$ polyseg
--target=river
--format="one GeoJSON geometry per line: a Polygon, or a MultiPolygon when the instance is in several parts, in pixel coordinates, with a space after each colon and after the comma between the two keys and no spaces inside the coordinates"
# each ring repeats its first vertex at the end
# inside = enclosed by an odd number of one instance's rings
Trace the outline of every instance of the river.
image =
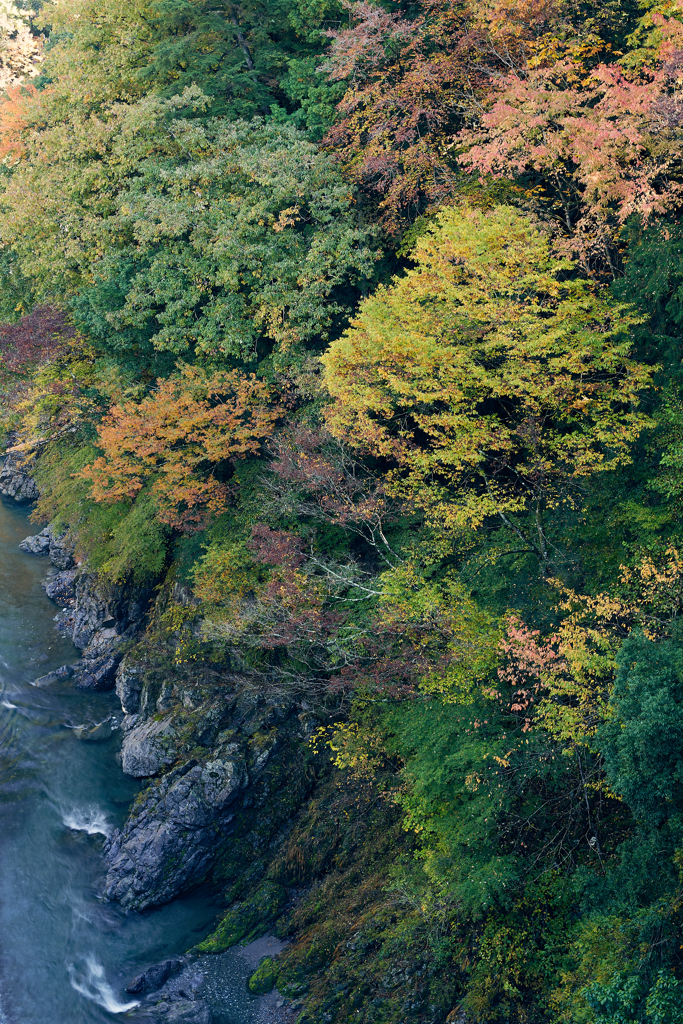
{"type": "MultiPolygon", "coordinates": [[[[32,685],[34,679],[79,657],[76,649],[54,629],[55,606],[46,597],[40,585],[48,566],[46,559],[23,554],[17,545],[32,529],[24,510],[0,502],[0,1024],[99,1024],[124,1019],[134,1000],[124,992],[126,982],[145,966],[184,951],[205,936],[218,912],[210,896],[200,893],[144,914],[128,913],[97,898],[102,878],[102,837],[122,821],[140,785],[124,776],[116,760],[117,733],[97,742],[82,740],[78,729],[122,716],[114,694],[89,694],[77,691],[68,681],[43,688],[32,685]]],[[[214,1021],[241,1024],[252,1019],[248,1000],[239,998],[232,1012],[214,1006],[214,1021]]],[[[244,977],[234,978],[237,989],[244,990],[244,977]]]]}

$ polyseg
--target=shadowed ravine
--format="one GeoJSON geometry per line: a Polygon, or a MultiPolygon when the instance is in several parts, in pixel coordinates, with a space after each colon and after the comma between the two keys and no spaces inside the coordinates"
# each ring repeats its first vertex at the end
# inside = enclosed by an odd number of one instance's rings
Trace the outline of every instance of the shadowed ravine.
{"type": "MultiPolygon", "coordinates": [[[[47,568],[44,560],[22,554],[16,545],[31,529],[24,511],[0,503],[0,1024],[82,1024],[123,1019],[133,1000],[124,993],[125,983],[143,966],[186,950],[205,935],[217,912],[209,896],[200,895],[180,900],[146,915],[130,914],[97,898],[102,878],[100,851],[103,835],[122,822],[138,785],[123,775],[116,760],[117,734],[98,742],[80,740],[77,726],[95,724],[121,713],[114,695],[82,694],[67,682],[44,689],[33,686],[30,681],[58,666],[75,660],[79,653],[54,629],[55,608],[39,586],[47,568]]],[[[249,1018],[249,1011],[236,1006],[231,1013],[214,1018],[241,1024],[249,1018]]]]}

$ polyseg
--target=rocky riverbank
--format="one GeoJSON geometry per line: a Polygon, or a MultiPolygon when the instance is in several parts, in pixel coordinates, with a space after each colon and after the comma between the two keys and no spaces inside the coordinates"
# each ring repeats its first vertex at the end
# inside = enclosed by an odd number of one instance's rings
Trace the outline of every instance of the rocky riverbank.
{"type": "Polygon", "coordinates": [[[0,495],[20,503],[35,501],[39,495],[38,487],[31,474],[32,464],[29,460],[22,460],[11,454],[6,456],[5,460],[0,470],[0,495]]]}
{"type": "Polygon", "coordinates": [[[76,558],[65,537],[47,528],[24,542],[23,549],[51,560],[45,591],[56,602],[58,625],[82,651],[82,659],[37,681],[46,684],[71,676],[77,687],[94,690],[115,689],[123,712],[120,760],[124,772],[144,784],[124,823],[103,842],[103,894],[127,908],[138,911],[168,903],[201,884],[218,896],[223,909],[210,934],[177,959],[181,966],[151,965],[143,983],[135,979],[130,996],[133,1019],[169,1024],[231,1024],[235,1018],[253,1024],[333,1024],[412,1021],[428,1024],[465,1020],[452,1005],[453,981],[444,977],[429,943],[422,910],[392,888],[392,872],[398,858],[414,863],[414,841],[404,828],[396,792],[401,779],[395,765],[335,770],[324,742],[309,741],[340,709],[331,695],[312,704],[305,694],[274,687],[256,674],[239,673],[219,651],[215,661],[199,637],[194,601],[172,577],[154,593],[129,586],[103,585],[76,558]],[[252,969],[235,971],[236,947],[270,933],[290,941],[276,959],[260,966],[251,997],[245,985],[252,969]]]}
{"type": "Polygon", "coordinates": [[[117,672],[127,644],[135,637],[143,623],[150,604],[150,591],[126,585],[105,584],[76,563],[73,549],[65,534],[57,534],[49,525],[39,533],[26,538],[19,547],[27,553],[48,556],[52,566],[44,583],[46,594],[60,607],[56,625],[82,652],[81,661],[72,667],[75,683],[79,688],[103,691],[114,688],[117,672]]]}
{"type": "Polygon", "coordinates": [[[233,949],[223,954],[213,956],[190,954],[154,965],[132,980],[125,991],[141,1002],[130,1018],[136,1022],[167,1022],[187,1024],[222,1024],[223,1020],[247,1019],[254,1024],[294,1024],[296,1010],[277,990],[255,999],[248,995],[247,978],[257,968],[264,958],[276,955],[284,948],[284,943],[273,936],[265,936],[245,946],[233,949]]]}
{"type": "MultiPolygon", "coordinates": [[[[224,950],[253,933],[259,936],[286,906],[288,896],[283,886],[259,880],[311,786],[307,740],[317,719],[293,699],[267,699],[246,679],[223,670],[172,665],[167,651],[154,653],[139,637],[151,609],[150,593],[124,586],[105,586],[78,563],[67,538],[48,527],[20,543],[23,551],[50,560],[44,590],[58,607],[57,626],[82,651],[82,659],[35,680],[40,686],[71,678],[77,687],[99,691],[115,688],[124,714],[121,762],[124,773],[150,782],[131,809],[126,825],[109,836],[102,850],[107,871],[102,894],[129,909],[140,910],[168,902],[205,881],[222,890],[231,881],[253,886],[257,900],[234,900],[230,930],[215,948],[224,950]]],[[[233,976],[219,956],[197,953],[153,966],[129,984],[129,993],[140,1000],[132,1019],[180,1024],[212,1024],[212,1005],[233,976]],[[210,1002],[200,993],[207,983],[213,988],[210,1002]]],[[[266,1024],[292,1020],[282,996],[262,996],[254,1020],[266,1024]]],[[[252,951],[248,969],[255,969],[261,956],[252,951]]]]}

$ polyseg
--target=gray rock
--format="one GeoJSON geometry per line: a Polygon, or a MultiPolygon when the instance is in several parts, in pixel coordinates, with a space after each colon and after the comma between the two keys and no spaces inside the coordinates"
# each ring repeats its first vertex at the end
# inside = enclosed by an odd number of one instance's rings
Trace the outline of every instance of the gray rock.
{"type": "Polygon", "coordinates": [[[148,1007],[135,1014],[133,1021],[148,1022],[152,1024],[212,1024],[212,1015],[208,1005],[204,1000],[183,1000],[174,1002],[162,1001],[152,1007],[148,1007]]]}
{"type": "Polygon", "coordinates": [[[23,462],[19,457],[9,454],[6,458],[0,472],[0,495],[12,498],[17,502],[28,502],[35,501],[39,496],[39,490],[31,475],[31,462],[23,462]]]}
{"type": "Polygon", "coordinates": [[[73,546],[68,540],[65,533],[57,534],[50,524],[37,534],[26,538],[19,544],[21,550],[36,555],[49,554],[52,562],[56,567],[62,570],[72,569],[75,565],[73,546]]]}
{"type": "Polygon", "coordinates": [[[171,976],[170,981],[165,982],[157,997],[171,1001],[194,1000],[200,999],[200,992],[205,982],[205,975],[190,964],[178,973],[171,976]]]}
{"type": "Polygon", "coordinates": [[[33,680],[33,686],[44,686],[64,681],[71,678],[74,674],[74,668],[71,666],[61,666],[61,667],[33,680]]]}
{"type": "Polygon", "coordinates": [[[48,597],[63,607],[72,603],[76,597],[76,590],[75,585],[77,570],[72,569],[57,573],[52,575],[43,583],[43,587],[48,597]]]}
{"type": "Polygon", "coordinates": [[[183,965],[183,961],[179,960],[168,960],[162,963],[154,965],[142,974],[135,978],[126,988],[126,992],[137,995],[158,990],[171,976],[179,971],[183,965]]]}
{"type": "Polygon", "coordinates": [[[124,658],[117,671],[116,678],[116,692],[121,704],[122,709],[126,715],[136,715],[140,708],[140,695],[142,688],[142,683],[138,666],[128,658],[124,658]]]}
{"type": "Polygon", "coordinates": [[[105,654],[98,658],[87,658],[83,660],[81,670],[76,679],[76,686],[80,689],[85,689],[97,692],[103,692],[114,688],[116,671],[121,658],[121,653],[115,652],[110,654],[105,654]]]}
{"type": "Polygon", "coordinates": [[[122,766],[124,773],[136,778],[155,776],[176,760],[176,751],[173,741],[176,736],[172,717],[167,717],[159,720],[149,719],[127,731],[122,744],[122,766]]]}
{"type": "Polygon", "coordinates": [[[86,572],[75,577],[75,602],[68,618],[64,623],[76,646],[83,650],[86,657],[99,657],[123,638],[132,635],[143,619],[146,610],[148,593],[119,585],[104,585],[86,572]]]}
{"type": "Polygon", "coordinates": [[[225,749],[223,758],[201,765],[193,760],[167,774],[157,786],[151,787],[122,830],[116,830],[103,846],[108,869],[104,890],[105,898],[120,901],[123,907],[139,909],[165,903],[203,879],[215,860],[217,836],[224,832],[234,816],[229,812],[232,804],[247,784],[248,778],[244,756],[236,746],[225,749]]]}
{"type": "Polygon", "coordinates": [[[49,530],[49,528],[46,528],[38,534],[26,537],[19,545],[20,550],[33,555],[44,555],[49,553],[51,540],[49,530]]]}
{"type": "Polygon", "coordinates": [[[51,561],[58,569],[65,570],[72,569],[75,565],[74,552],[72,543],[68,541],[66,533],[56,534],[50,525],[47,529],[49,540],[49,553],[51,561]]]}
{"type": "Polygon", "coordinates": [[[61,605],[62,611],[58,621],[60,630],[72,639],[75,645],[82,649],[83,659],[75,682],[79,688],[100,692],[114,688],[118,668],[123,656],[123,645],[135,635],[145,615],[149,596],[146,592],[121,586],[100,584],[94,576],[80,570],[73,568],[64,570],[49,578],[44,585],[47,595],[61,605]]]}
{"type": "Polygon", "coordinates": [[[96,646],[100,648],[103,637],[96,636],[103,629],[110,629],[114,631],[107,639],[114,639],[117,623],[124,628],[125,610],[122,606],[122,596],[119,587],[98,587],[96,580],[89,576],[83,576],[77,579],[76,590],[76,598],[69,630],[75,645],[84,651],[94,640],[96,646]]]}

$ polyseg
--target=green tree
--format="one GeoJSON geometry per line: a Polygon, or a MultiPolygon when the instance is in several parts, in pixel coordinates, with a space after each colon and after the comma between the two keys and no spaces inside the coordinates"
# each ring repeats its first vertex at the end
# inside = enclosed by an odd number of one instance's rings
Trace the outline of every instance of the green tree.
{"type": "Polygon", "coordinates": [[[584,997],[593,1013],[591,1017],[592,1024],[683,1024],[683,985],[670,971],[660,970],[649,989],[636,974],[624,977],[616,975],[609,984],[593,984],[583,991],[584,997]]]}
{"type": "Polygon", "coordinates": [[[201,0],[82,0],[46,4],[42,16],[50,35],[41,79],[50,86],[51,107],[58,101],[62,117],[69,118],[68,96],[76,108],[83,103],[92,110],[99,102],[154,93],[169,97],[197,85],[211,99],[213,115],[235,118],[269,115],[273,109],[287,116],[308,103],[309,89],[314,99],[325,86],[325,77],[315,70],[321,53],[329,42],[323,29],[342,15],[338,0],[267,0],[245,0],[217,5],[201,0]],[[293,71],[296,82],[290,80],[293,71]]]}
{"type": "Polygon", "coordinates": [[[72,297],[77,324],[103,347],[138,360],[156,351],[185,356],[253,358],[257,339],[265,336],[287,350],[323,337],[338,318],[344,316],[357,294],[354,287],[371,276],[376,258],[372,230],[357,226],[352,196],[330,157],[318,152],[294,126],[260,121],[193,120],[175,116],[190,106],[200,109],[207,101],[195,88],[169,100],[146,98],[133,105],[116,104],[94,124],[81,122],[78,137],[66,146],[67,124],[43,132],[6,184],[0,230],[38,290],[72,297]]]}
{"type": "MultiPolygon", "coordinates": [[[[322,0],[315,4],[293,3],[289,0],[246,0],[217,6],[205,0],[155,0],[148,4],[147,22],[150,27],[150,59],[139,73],[140,81],[168,96],[196,83],[212,98],[211,114],[239,118],[268,115],[275,109],[286,115],[300,105],[310,107],[324,87],[324,79],[315,69],[327,41],[321,27],[342,15],[341,5],[335,0],[322,0]]],[[[330,110],[310,111],[311,120],[322,124],[330,118],[330,110]]]]}
{"type": "Polygon", "coordinates": [[[636,818],[653,828],[682,811],[681,786],[683,778],[683,651],[675,640],[656,643],[639,634],[633,634],[624,643],[619,654],[619,667],[610,701],[611,718],[598,731],[597,743],[604,756],[607,779],[611,787],[628,805],[636,818]]]}
{"type": "Polygon", "coordinates": [[[106,224],[105,255],[91,269],[98,286],[120,280],[123,267],[131,267],[125,298],[119,310],[103,310],[112,332],[131,329],[149,334],[153,348],[179,354],[193,351],[205,357],[252,357],[258,337],[265,336],[286,350],[326,337],[336,318],[347,313],[349,296],[342,289],[371,277],[375,260],[371,230],[356,226],[351,195],[330,158],[320,153],[293,127],[256,121],[228,123],[218,119],[202,124],[190,121],[175,122],[173,131],[178,154],[171,167],[162,161],[147,161],[117,199],[117,212],[106,224]],[[127,244],[116,250],[116,236],[126,238],[127,244]]]}

